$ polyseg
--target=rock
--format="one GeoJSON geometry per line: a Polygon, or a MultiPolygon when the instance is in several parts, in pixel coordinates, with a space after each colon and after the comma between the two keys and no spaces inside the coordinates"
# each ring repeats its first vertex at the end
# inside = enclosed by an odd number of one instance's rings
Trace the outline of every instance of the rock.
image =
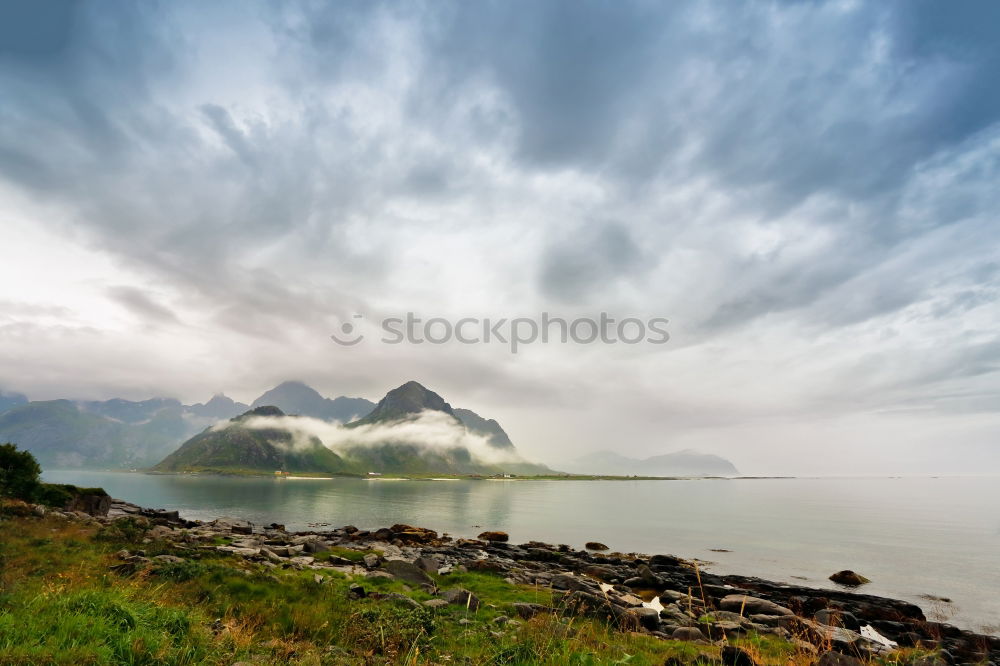
{"type": "Polygon", "coordinates": [[[586,543],[584,547],[588,550],[599,551],[605,551],[609,550],[609,547],[601,542],[592,541],[586,543]]]}
{"type": "Polygon", "coordinates": [[[249,535],[253,533],[253,525],[248,521],[231,517],[221,517],[209,523],[209,525],[220,529],[238,534],[245,534],[249,535]]]}
{"type": "Polygon", "coordinates": [[[758,666],[749,652],[742,648],[734,646],[727,645],[722,647],[721,654],[721,660],[724,666],[758,666]]]}
{"type": "Polygon", "coordinates": [[[627,613],[631,616],[635,617],[638,624],[647,630],[654,631],[659,629],[660,621],[659,612],[650,608],[638,607],[628,609],[627,613]]]}
{"type": "Polygon", "coordinates": [[[481,602],[471,591],[463,588],[452,588],[441,593],[441,597],[449,604],[464,606],[470,610],[478,610],[481,602]]]}
{"type": "Polygon", "coordinates": [[[719,603],[720,608],[727,611],[741,613],[745,615],[755,614],[770,615],[775,616],[780,615],[787,616],[794,615],[793,611],[787,608],[764,599],[740,594],[734,594],[723,597],[719,603]]]}
{"type": "Polygon", "coordinates": [[[839,609],[823,609],[814,613],[814,619],[821,624],[836,627],[842,627],[856,631],[860,631],[860,624],[856,616],[852,613],[839,609]]]}
{"type": "Polygon", "coordinates": [[[225,552],[244,557],[253,557],[260,554],[260,548],[246,548],[230,546],[216,546],[216,551],[225,552]]]}
{"type": "Polygon", "coordinates": [[[413,543],[428,543],[438,540],[438,535],[435,531],[403,524],[396,524],[389,528],[392,537],[408,544],[413,543]]]}
{"type": "Polygon", "coordinates": [[[466,618],[460,618],[457,623],[460,625],[469,625],[474,623],[473,621],[466,618]]]}
{"type": "Polygon", "coordinates": [[[403,594],[395,593],[373,593],[372,598],[397,602],[410,608],[417,609],[422,608],[422,604],[419,602],[403,594]]]}
{"type": "Polygon", "coordinates": [[[551,608],[539,604],[531,603],[518,602],[511,605],[517,615],[523,619],[529,619],[541,613],[552,612],[551,608]]]}
{"type": "Polygon", "coordinates": [[[439,608],[447,606],[449,604],[446,600],[437,598],[439,599],[431,599],[424,602],[423,601],[423,605],[430,608],[439,608]]]}
{"type": "Polygon", "coordinates": [[[855,657],[831,650],[822,653],[816,663],[816,666],[863,666],[863,662],[855,657]]]}
{"type": "Polygon", "coordinates": [[[696,627],[680,627],[675,629],[671,636],[674,640],[695,641],[705,640],[705,635],[696,627]]]}
{"type": "Polygon", "coordinates": [[[378,555],[374,553],[369,553],[363,556],[363,561],[365,566],[370,569],[376,568],[379,565],[380,559],[378,555]]]}
{"type": "Polygon", "coordinates": [[[851,570],[842,570],[831,575],[828,579],[838,584],[852,587],[856,587],[870,582],[869,579],[851,570]]]}
{"type": "Polygon", "coordinates": [[[319,585],[323,584],[326,580],[324,576],[318,574],[314,574],[313,579],[314,582],[319,585]]]}
{"type": "Polygon", "coordinates": [[[425,571],[414,564],[403,560],[386,560],[382,565],[383,568],[397,578],[404,581],[432,590],[436,588],[434,581],[429,577],[425,571]]]}
{"type": "Polygon", "coordinates": [[[75,495],[66,506],[65,510],[82,512],[90,516],[107,516],[111,507],[111,497],[106,494],[90,493],[75,495]]]}
{"type": "Polygon", "coordinates": [[[641,579],[642,584],[652,587],[660,586],[662,583],[661,579],[651,570],[649,566],[642,564],[637,569],[637,577],[641,579]]]}
{"type": "Polygon", "coordinates": [[[441,567],[441,561],[434,557],[424,556],[416,559],[413,564],[427,573],[437,573],[441,567]]]}
{"type": "Polygon", "coordinates": [[[181,563],[185,561],[183,558],[167,554],[164,554],[153,557],[152,559],[158,562],[167,563],[181,563]]]}
{"type": "Polygon", "coordinates": [[[478,538],[486,541],[495,542],[509,542],[509,536],[506,532],[498,531],[484,531],[478,535],[478,538]]]}
{"type": "Polygon", "coordinates": [[[348,597],[353,600],[361,599],[366,597],[367,595],[365,588],[358,584],[351,584],[348,589],[348,597]]]}

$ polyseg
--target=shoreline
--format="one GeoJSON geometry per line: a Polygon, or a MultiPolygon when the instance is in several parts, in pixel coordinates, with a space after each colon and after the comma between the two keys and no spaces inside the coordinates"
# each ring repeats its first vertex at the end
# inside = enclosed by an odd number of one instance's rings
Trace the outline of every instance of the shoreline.
{"type": "MultiPolygon", "coordinates": [[[[477,538],[452,537],[424,528],[400,524],[372,530],[322,525],[322,529],[287,531],[279,523],[261,527],[244,520],[220,517],[212,521],[187,521],[176,511],[144,508],[114,499],[107,515],[95,519],[104,523],[131,518],[142,518],[161,529],[161,537],[186,538],[191,532],[217,541],[222,536],[232,542],[213,548],[251,561],[318,570],[329,567],[309,555],[332,547],[382,553],[381,559],[412,563],[429,559],[439,563],[438,571],[465,570],[491,572],[514,584],[549,588],[560,604],[584,614],[596,613],[609,621],[637,620],[638,629],[663,640],[701,630],[706,640],[721,640],[751,631],[788,638],[806,635],[849,655],[868,656],[886,653],[887,647],[878,643],[886,639],[903,647],[940,646],[961,662],[1000,661],[1000,637],[985,635],[927,619],[919,606],[909,602],[842,589],[823,589],[749,576],[703,571],[698,562],[671,555],[611,552],[595,542],[583,550],[536,541],[511,545],[503,532],[484,532],[477,538]],[[739,608],[734,607],[733,595],[740,596],[739,608]]],[[[335,564],[356,576],[385,575],[381,567],[363,567],[343,561],[335,564]]]]}

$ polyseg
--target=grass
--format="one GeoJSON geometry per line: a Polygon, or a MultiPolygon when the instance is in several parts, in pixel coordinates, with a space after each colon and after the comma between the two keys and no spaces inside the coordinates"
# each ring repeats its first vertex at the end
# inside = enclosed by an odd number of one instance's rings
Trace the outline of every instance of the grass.
{"type": "MultiPolygon", "coordinates": [[[[657,639],[637,633],[622,632],[594,619],[546,614],[520,621],[510,606],[517,602],[553,604],[550,589],[511,584],[487,571],[432,576],[441,588],[462,587],[470,590],[482,601],[478,610],[454,605],[437,610],[383,596],[398,593],[421,603],[433,596],[391,578],[354,578],[332,571],[273,569],[208,549],[178,549],[164,542],[142,543],[143,531],[130,523],[103,529],[51,518],[9,517],[0,521],[0,664],[231,664],[240,660],[260,664],[469,664],[473,665],[536,664],[566,665],[695,663],[718,660],[718,647],[657,639]],[[171,553],[186,558],[183,563],[156,563],[127,577],[108,569],[120,562],[114,554],[121,549],[144,549],[148,555],[171,553]],[[352,584],[361,584],[370,595],[353,601],[347,593],[352,584]]],[[[746,642],[763,664],[807,664],[811,659],[786,641],[769,637],[747,637],[746,642]]],[[[331,554],[357,561],[364,552],[336,547],[331,554]]]]}

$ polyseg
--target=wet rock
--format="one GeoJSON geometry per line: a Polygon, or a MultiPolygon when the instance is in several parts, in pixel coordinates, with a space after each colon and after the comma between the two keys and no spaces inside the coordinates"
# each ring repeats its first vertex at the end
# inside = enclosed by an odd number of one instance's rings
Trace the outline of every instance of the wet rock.
{"type": "Polygon", "coordinates": [[[757,664],[749,652],[742,648],[734,646],[726,645],[721,649],[721,660],[724,666],[757,666],[757,664]]]}
{"type": "Polygon", "coordinates": [[[441,593],[441,598],[449,604],[463,606],[473,611],[478,610],[481,602],[471,591],[463,588],[452,588],[441,593]]]}
{"type": "Polygon", "coordinates": [[[498,531],[484,531],[478,535],[478,538],[486,541],[495,542],[505,542],[509,541],[509,536],[506,532],[498,531]]]}
{"type": "Polygon", "coordinates": [[[840,585],[855,587],[871,582],[869,579],[851,570],[843,570],[832,574],[828,579],[840,585]]]}
{"type": "Polygon", "coordinates": [[[787,608],[761,598],[738,594],[724,596],[719,603],[721,609],[733,612],[741,612],[746,615],[753,614],[759,614],[776,616],[781,615],[794,615],[793,611],[787,608]]]}
{"type": "Polygon", "coordinates": [[[585,544],[585,548],[588,550],[597,551],[605,551],[610,550],[608,546],[600,542],[594,541],[590,541],[585,544]]]}

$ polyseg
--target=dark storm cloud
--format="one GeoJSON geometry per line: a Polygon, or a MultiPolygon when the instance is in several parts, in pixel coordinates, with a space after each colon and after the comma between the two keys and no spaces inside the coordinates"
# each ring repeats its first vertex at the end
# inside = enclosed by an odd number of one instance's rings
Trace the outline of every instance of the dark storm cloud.
{"type": "MultiPolygon", "coordinates": [[[[996,348],[983,312],[1000,287],[995,250],[1000,107],[998,6],[991,2],[938,3],[756,2],[514,2],[194,3],[0,2],[0,181],[35,205],[33,219],[157,285],[156,298],[141,287],[102,287],[101,294],[145,322],[206,328],[189,336],[235,340],[289,359],[297,335],[323,340],[328,322],[405,303],[407,308],[538,306],[593,308],[615,303],[672,317],[688,350],[709,344],[740,354],[731,337],[757,326],[780,344],[797,335],[850,335],[865,323],[899,336],[904,355],[860,349],[831,395],[844,393],[874,364],[883,372],[864,399],[923,400],[940,383],[991,376],[996,348]],[[941,343],[924,372],[910,373],[928,343],[911,328],[952,322],[971,337],[926,334],[941,343]],[[914,398],[906,386],[928,389],[914,398]]],[[[534,379],[518,368],[455,354],[436,358],[418,350],[340,369],[346,377],[407,367],[469,390],[486,383],[509,404],[566,388],[566,376],[545,367],[534,379]]],[[[592,397],[616,381],[587,378],[572,390],[592,397]]],[[[285,366],[239,370],[247,377],[282,379],[285,366]]],[[[712,415],[719,404],[694,392],[688,409],[712,415]]],[[[8,335],[38,328],[27,315],[9,323],[8,335]]],[[[321,367],[303,354],[294,364],[321,367]]]]}

